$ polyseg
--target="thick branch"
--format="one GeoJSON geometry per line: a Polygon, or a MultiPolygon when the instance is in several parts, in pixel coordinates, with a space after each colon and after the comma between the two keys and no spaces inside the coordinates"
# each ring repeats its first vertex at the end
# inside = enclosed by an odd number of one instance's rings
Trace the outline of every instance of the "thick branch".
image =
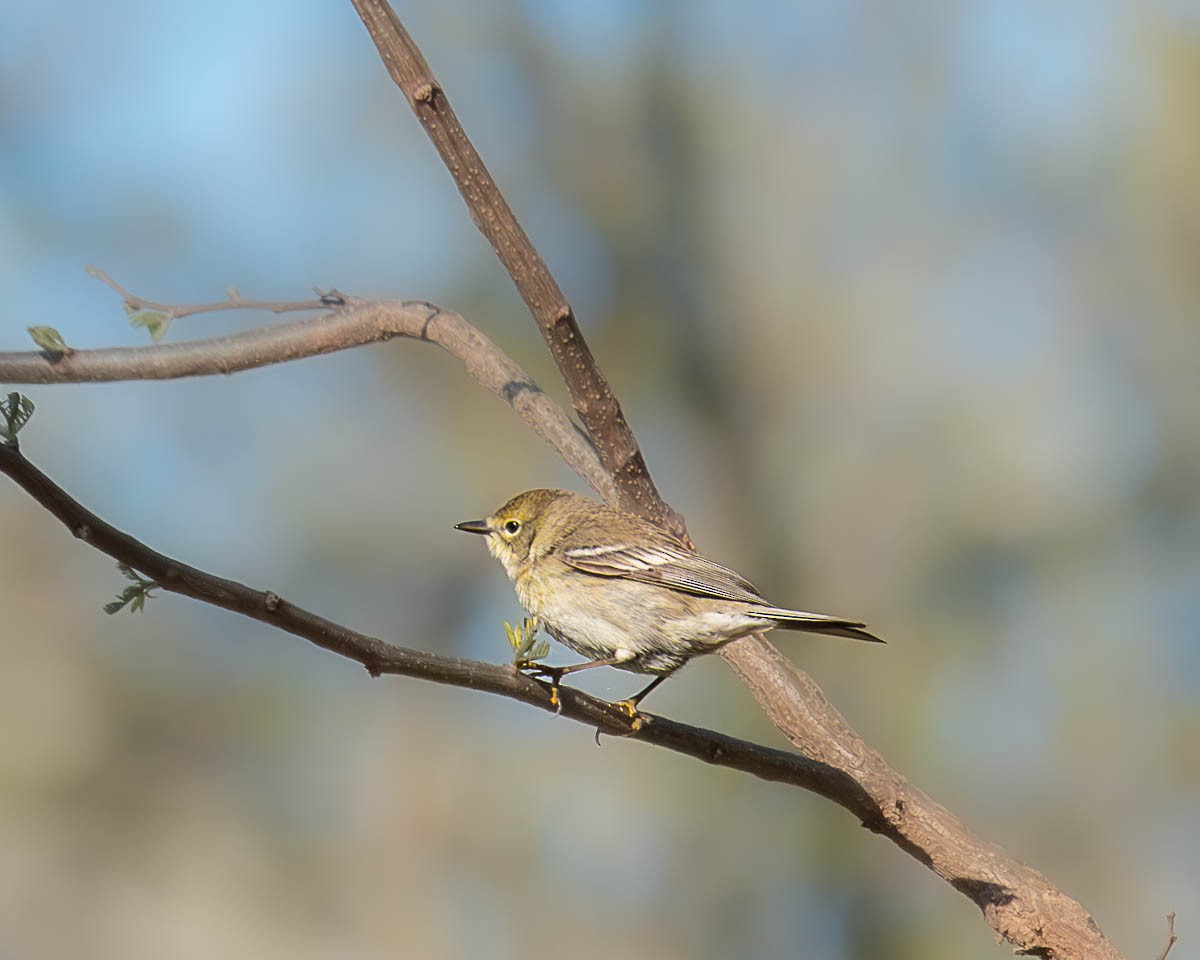
{"type": "MultiPolygon", "coordinates": [[[[139,347],[77,350],[65,355],[34,351],[0,353],[0,382],[26,384],[176,378],[230,373],[403,337],[433,342],[463,362],[469,374],[512,407],[540,438],[550,444],[570,467],[603,498],[613,497],[615,488],[588,439],[553,400],[494,343],[457,313],[423,301],[363,301],[343,297],[344,306],[323,315],[210,339],[139,347]]],[[[267,309],[313,309],[313,304],[263,304],[267,309]]],[[[197,307],[168,307],[157,303],[155,307],[190,313],[200,312],[197,307]]]]}
{"type": "MultiPolygon", "coordinates": [[[[0,472],[8,475],[79,539],[154,580],[164,590],[189,597],[268,624],[364,665],[372,675],[397,674],[493,693],[554,712],[548,685],[519,673],[512,667],[436,655],[399,646],[356,632],[290,603],[271,591],[260,591],[206,572],[155,551],[87,510],[13,448],[0,442],[0,472]]],[[[562,687],[559,692],[562,715],[610,734],[653,744],[717,765],[749,773],[764,779],[802,787],[841,804],[865,822],[879,818],[863,789],[846,774],[809,759],[645,713],[635,727],[622,709],[572,688],[562,687]]]]}
{"type": "MultiPolygon", "coordinates": [[[[870,792],[880,816],[864,820],[941,875],[980,906],[994,931],[1025,952],[1049,958],[1118,958],[1117,954],[1081,906],[1051,886],[1039,873],[970,835],[955,818],[888,767],[831,706],[811,678],[794,668],[764,638],[751,636],[721,651],[780,729],[801,751],[827,759],[870,792]]],[[[649,517],[687,539],[682,520],[660,499],[618,405],[582,337],[568,304],[482,163],[421,54],[385,0],[352,0],[394,81],[398,84],[451,172],[477,226],[491,242],[536,319],[570,391],[574,405],[597,444],[601,461],[615,476],[621,508],[649,517]]]]}
{"type": "Polygon", "coordinates": [[[595,444],[601,461],[616,483],[615,504],[628,512],[644,515],[682,536],[686,535],[683,519],[660,497],[644,461],[643,455],[611,388],[596,363],[574,317],[572,309],[464,131],[447,98],[419,50],[385,0],[352,0],[393,80],[398,85],[444,161],[466,203],[473,221],[494,248],[536,321],[565,380],[574,407],[595,444]]]}
{"type": "Polygon", "coordinates": [[[977,904],[994,932],[1023,952],[1046,958],[1076,958],[1090,960],[1120,960],[1120,955],[1081,905],[1051,884],[1041,873],[973,834],[951,813],[893,769],[843,718],[808,674],[796,668],[762,637],[750,636],[727,646],[722,652],[763,706],[774,723],[805,754],[844,772],[865,790],[881,817],[864,825],[892,840],[977,904]]]}

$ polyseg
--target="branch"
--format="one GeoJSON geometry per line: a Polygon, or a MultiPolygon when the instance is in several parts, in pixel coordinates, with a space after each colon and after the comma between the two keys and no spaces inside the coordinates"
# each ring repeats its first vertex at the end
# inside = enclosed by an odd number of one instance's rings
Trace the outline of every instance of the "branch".
{"type": "Polygon", "coordinates": [[[1081,905],[1054,886],[1044,875],[1008,854],[998,846],[976,837],[948,810],[891,768],[879,753],[869,746],[827,699],[812,678],[785,659],[775,647],[756,635],[727,645],[733,656],[727,657],[776,725],[807,756],[844,771],[863,787],[882,816],[878,822],[864,824],[897,844],[978,905],[993,931],[1023,953],[1055,960],[1120,960],[1121,956],[1081,905]],[[769,670],[741,670],[744,655],[769,664],[769,670]],[[784,689],[775,691],[770,685],[777,676],[784,689]]]}
{"type": "Polygon", "coordinates": [[[149,310],[161,312],[172,320],[196,314],[217,312],[229,310],[267,310],[278,313],[324,309],[344,303],[347,298],[335,290],[325,295],[317,291],[319,299],[312,301],[275,302],[242,298],[236,291],[231,290],[226,300],[211,303],[187,305],[169,304],[144,299],[131,292],[115,281],[103,270],[94,266],[87,266],[87,273],[100,281],[121,296],[128,311],[149,310]]]}
{"type": "Polygon", "coordinates": [[[1166,944],[1155,960],[1165,960],[1173,946],[1177,942],[1178,938],[1174,928],[1175,914],[1174,910],[1167,913],[1168,929],[1168,939],[1166,944]]]}
{"type": "MultiPolygon", "coordinates": [[[[615,488],[589,440],[552,399],[492,341],[457,313],[423,301],[364,301],[337,294],[341,306],[322,316],[307,318],[210,339],[138,347],[77,350],[64,354],[36,351],[0,353],[0,381],[21,384],[165,379],[223,374],[334,352],[398,337],[411,338],[437,344],[462,362],[471,376],[511,406],[540,438],[552,446],[569,466],[604,499],[613,497],[615,488]]],[[[224,303],[183,306],[152,305],[177,317],[227,307],[224,303]]],[[[255,303],[277,312],[314,309],[330,303],[255,303]]],[[[151,305],[107,281],[131,303],[151,305]]]]}
{"type": "MultiPolygon", "coordinates": [[[[1048,958],[1093,958],[1117,960],[1119,955],[1080,905],[1055,888],[1036,871],[968,833],[959,821],[902,777],[859,737],[808,676],[792,666],[760,635],[727,645],[720,654],[738,673],[779,729],[802,751],[843,771],[867,790],[880,816],[863,822],[930,867],[979,905],[992,929],[1024,952],[1048,958]]],[[[650,518],[690,543],[682,519],[660,498],[617,402],[584,341],[567,302],[483,164],[422,55],[385,0],[352,0],[393,80],[399,86],[451,173],[477,226],[493,246],[535,318],[568,387],[574,405],[597,446],[602,464],[615,476],[619,507],[650,518]]]]}
{"type": "MultiPolygon", "coordinates": [[[[144,575],[160,589],[192,598],[278,628],[363,665],[371,675],[396,674],[492,693],[555,712],[548,684],[533,679],[508,666],[435,655],[388,643],[349,629],[288,602],[271,591],[262,591],[213,575],[153,550],[83,507],[9,444],[0,443],[0,468],[80,540],[144,575]]],[[[867,822],[879,818],[864,790],[843,772],[799,756],[642,712],[636,727],[622,709],[570,687],[559,687],[560,714],[602,732],[647,743],[768,780],[801,787],[836,802],[867,822]]]]}
{"type": "MultiPolygon", "coordinates": [[[[635,726],[620,708],[565,686],[559,690],[560,713],[597,730],[653,744],[711,763],[812,791],[846,808],[869,829],[887,837],[980,905],[994,929],[1023,952],[1049,958],[1121,959],[1080,906],[1055,888],[1038,872],[972,836],[953,815],[888,768],[880,756],[854,736],[855,753],[826,760],[779,751],[646,713],[635,726]]],[[[211,574],[155,551],[87,510],[26,459],[15,447],[0,442],[0,468],[80,540],[144,575],[143,585],[183,595],[268,624],[363,665],[372,675],[397,674],[488,692],[554,712],[548,686],[506,666],[428,654],[361,634],[296,606],[270,591],[261,591],[211,574]]],[[[795,671],[832,718],[840,718],[806,676],[795,671]]],[[[828,752],[829,730],[816,731],[815,753],[828,752]]]]}
{"type": "Polygon", "coordinates": [[[394,82],[398,85],[438,151],[464,199],[475,224],[495,250],[533,316],[566,383],[573,406],[595,444],[600,460],[615,482],[617,494],[609,501],[629,512],[644,515],[682,537],[687,537],[683,518],[665,503],[654,485],[640,449],[609,384],[596,363],[574,317],[572,309],[479,156],[415,43],[385,0],[352,0],[394,82]]]}
{"type": "MultiPolygon", "coordinates": [[[[808,789],[839,804],[933,870],[980,906],[992,928],[1022,950],[1047,949],[1046,957],[1119,957],[1080,905],[1055,889],[1043,875],[969,833],[955,817],[896,772],[855,733],[813,682],[761,638],[745,638],[722,650],[775,723],[806,756],[783,753],[655,717],[633,736],[703,760],[808,789]]],[[[64,357],[35,351],[0,354],[0,380],[30,383],[167,378],[232,372],[402,336],[436,343],[462,361],[472,376],[502,398],[588,482],[602,493],[612,485],[592,449],[566,414],[497,346],[457,314],[420,301],[368,303],[347,299],[346,306],[326,315],[208,340],[131,348],[77,350],[64,357]]],[[[367,666],[372,672],[402,674],[495,693],[550,710],[545,687],[504,667],[426,654],[355,633],[276,597],[208,574],[155,552],[91,514],[11,448],[0,444],[0,467],[82,539],[116,559],[147,574],[161,587],[271,624],[367,666]]],[[[603,702],[575,690],[562,690],[563,714],[610,733],[629,734],[628,720],[603,702]]]]}

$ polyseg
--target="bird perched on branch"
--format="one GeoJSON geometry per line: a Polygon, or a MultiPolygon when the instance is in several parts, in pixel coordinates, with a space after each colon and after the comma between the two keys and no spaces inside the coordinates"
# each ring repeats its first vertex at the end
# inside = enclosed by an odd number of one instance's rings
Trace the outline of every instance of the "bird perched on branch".
{"type": "Polygon", "coordinates": [[[536,488],[517,495],[486,519],[460,522],[454,528],[485,536],[490,554],[501,562],[514,585],[520,602],[553,637],[589,661],[557,669],[524,662],[531,671],[552,678],[552,695],[557,699],[557,686],[564,675],[604,665],[657,676],[646,688],[622,703],[632,717],[647,694],[694,656],[712,652],[728,642],[751,633],[782,628],[883,643],[858,621],[773,606],[743,576],[690,550],[682,542],[649,521],[567,491],[536,488]]]}

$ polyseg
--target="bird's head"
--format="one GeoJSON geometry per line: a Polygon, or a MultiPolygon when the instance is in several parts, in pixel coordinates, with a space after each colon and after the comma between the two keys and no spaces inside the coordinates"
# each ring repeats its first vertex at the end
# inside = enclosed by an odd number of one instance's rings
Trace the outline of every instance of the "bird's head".
{"type": "Polygon", "coordinates": [[[536,535],[547,522],[553,522],[554,506],[565,498],[576,497],[567,491],[551,489],[533,489],[516,495],[486,519],[466,521],[455,524],[455,529],[485,536],[489,552],[502,563],[511,578],[528,558],[536,535]]]}

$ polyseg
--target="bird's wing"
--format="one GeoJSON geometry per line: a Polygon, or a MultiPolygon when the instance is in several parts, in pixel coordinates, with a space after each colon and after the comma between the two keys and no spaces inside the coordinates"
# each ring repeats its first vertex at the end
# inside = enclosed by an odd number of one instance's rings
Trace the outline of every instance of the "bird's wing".
{"type": "Polygon", "coordinates": [[[561,558],[574,569],[599,576],[618,577],[664,586],[693,595],[757,604],[765,603],[755,586],[739,574],[706,558],[668,544],[655,543],[643,546],[626,545],[584,546],[571,547],[562,552],[561,558]]]}

